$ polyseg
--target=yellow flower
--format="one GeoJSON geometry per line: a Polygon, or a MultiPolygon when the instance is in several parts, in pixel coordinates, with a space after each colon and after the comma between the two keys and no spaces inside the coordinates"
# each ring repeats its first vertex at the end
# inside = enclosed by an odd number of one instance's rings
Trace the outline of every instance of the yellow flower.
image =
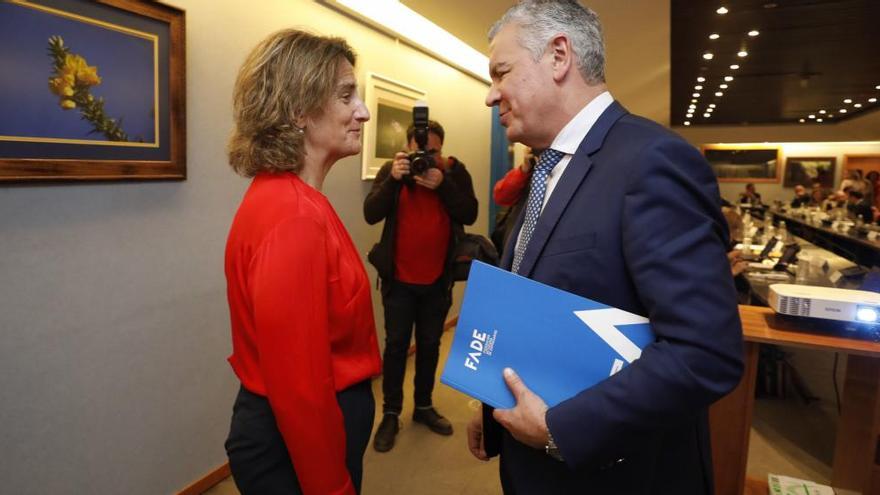
{"type": "Polygon", "coordinates": [[[64,99],[60,101],[60,106],[65,110],[76,108],[76,106],[75,102],[69,99],[64,99]]]}
{"type": "Polygon", "coordinates": [[[88,86],[93,86],[101,83],[101,79],[97,74],[97,68],[94,66],[89,66],[84,58],[78,55],[72,54],[66,54],[64,65],[60,70],[65,77],[71,75],[75,76],[76,81],[88,86]]]}
{"type": "Polygon", "coordinates": [[[49,89],[55,94],[62,97],[74,95],[73,84],[73,77],[62,76],[49,79],[49,89]]]}

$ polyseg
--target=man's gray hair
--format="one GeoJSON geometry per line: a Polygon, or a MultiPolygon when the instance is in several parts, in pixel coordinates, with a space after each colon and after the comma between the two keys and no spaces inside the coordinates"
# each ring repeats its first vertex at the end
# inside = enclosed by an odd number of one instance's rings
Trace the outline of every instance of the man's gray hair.
{"type": "Polygon", "coordinates": [[[562,33],[570,39],[578,69],[588,84],[605,83],[605,58],[601,24],[597,14],[590,9],[582,6],[575,0],[523,0],[508,10],[491,28],[488,35],[490,43],[505,25],[513,23],[520,27],[518,41],[520,45],[531,53],[534,60],[538,61],[545,52],[552,38],[562,33]]]}

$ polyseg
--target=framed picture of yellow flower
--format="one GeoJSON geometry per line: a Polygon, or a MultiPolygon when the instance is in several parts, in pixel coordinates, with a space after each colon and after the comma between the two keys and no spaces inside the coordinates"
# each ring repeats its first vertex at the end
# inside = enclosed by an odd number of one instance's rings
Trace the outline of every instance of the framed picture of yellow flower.
{"type": "Polygon", "coordinates": [[[147,0],[2,0],[0,4],[0,58],[3,62],[4,74],[0,81],[0,181],[152,179],[186,179],[184,13],[179,9],[147,0]]]}

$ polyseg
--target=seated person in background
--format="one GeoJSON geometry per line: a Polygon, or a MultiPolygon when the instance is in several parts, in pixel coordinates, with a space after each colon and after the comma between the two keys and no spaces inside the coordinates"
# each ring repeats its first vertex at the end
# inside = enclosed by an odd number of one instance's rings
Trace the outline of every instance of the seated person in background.
{"type": "Polygon", "coordinates": [[[862,178],[862,172],[858,169],[852,169],[847,171],[846,172],[846,178],[841,181],[837,194],[840,198],[846,200],[847,198],[847,187],[858,192],[864,196],[866,185],[862,178]]]}
{"type": "Polygon", "coordinates": [[[730,239],[730,245],[733,246],[742,241],[744,237],[742,217],[739,215],[733,207],[724,205],[726,206],[722,206],[722,213],[729,227],[730,239]]]}
{"type": "Polygon", "coordinates": [[[866,179],[869,185],[870,189],[873,193],[872,205],[876,207],[880,207],[880,172],[876,171],[872,171],[866,174],[866,179]]]}
{"type": "Polygon", "coordinates": [[[867,223],[873,222],[874,216],[871,203],[867,200],[861,192],[850,189],[848,192],[847,209],[852,217],[858,218],[867,223]]]}
{"type": "Polygon", "coordinates": [[[826,191],[822,188],[821,182],[817,181],[812,181],[812,188],[810,196],[810,206],[821,206],[823,202],[827,197],[826,191]]]}
{"type": "Polygon", "coordinates": [[[740,194],[740,204],[746,204],[750,206],[762,206],[761,195],[756,192],[755,186],[752,182],[745,185],[745,191],[740,194]]]}
{"type": "Polygon", "coordinates": [[[791,208],[798,208],[805,207],[809,205],[811,201],[811,197],[807,193],[805,187],[799,184],[794,187],[795,196],[791,202],[791,208]]]}

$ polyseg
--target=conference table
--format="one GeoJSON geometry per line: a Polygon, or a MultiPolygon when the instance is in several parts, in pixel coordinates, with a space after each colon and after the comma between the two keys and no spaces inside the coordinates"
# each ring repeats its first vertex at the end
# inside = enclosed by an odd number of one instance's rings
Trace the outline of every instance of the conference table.
{"type": "Polygon", "coordinates": [[[735,390],[712,406],[709,412],[712,436],[712,452],[715,468],[715,495],[741,495],[745,493],[756,493],[755,486],[766,487],[766,481],[747,479],[746,472],[750,430],[754,405],[759,348],[761,344],[767,344],[816,349],[847,354],[848,358],[833,458],[831,485],[841,493],[861,493],[865,495],[880,495],[880,343],[806,330],[802,325],[777,317],[770,308],[744,305],[739,307],[743,327],[745,368],[742,380],[735,390]]]}

